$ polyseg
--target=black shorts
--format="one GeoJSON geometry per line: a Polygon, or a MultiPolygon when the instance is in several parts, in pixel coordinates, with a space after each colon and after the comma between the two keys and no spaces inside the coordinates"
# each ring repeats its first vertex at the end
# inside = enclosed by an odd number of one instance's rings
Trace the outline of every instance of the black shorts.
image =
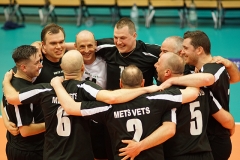
{"type": "Polygon", "coordinates": [[[170,157],[166,158],[165,156],[165,160],[214,160],[211,152],[202,152],[198,153],[190,154],[181,155],[181,156],[170,157]]]}
{"type": "Polygon", "coordinates": [[[111,140],[110,135],[108,131],[106,125],[105,128],[105,141],[107,154],[108,160],[114,160],[114,156],[113,153],[111,140]]]}
{"type": "Polygon", "coordinates": [[[231,140],[229,135],[220,136],[216,136],[210,135],[212,136],[208,136],[210,145],[212,149],[212,153],[215,160],[228,160],[231,154],[232,149],[232,145],[231,140]]]}
{"type": "Polygon", "coordinates": [[[91,136],[92,146],[95,160],[96,159],[107,159],[107,155],[105,141],[105,126],[102,124],[93,122],[92,120],[90,124],[91,128],[91,136]]]}
{"type": "Polygon", "coordinates": [[[30,151],[20,150],[13,147],[12,147],[8,142],[6,146],[6,151],[7,159],[10,160],[43,160],[43,150],[39,151],[30,151]]]}

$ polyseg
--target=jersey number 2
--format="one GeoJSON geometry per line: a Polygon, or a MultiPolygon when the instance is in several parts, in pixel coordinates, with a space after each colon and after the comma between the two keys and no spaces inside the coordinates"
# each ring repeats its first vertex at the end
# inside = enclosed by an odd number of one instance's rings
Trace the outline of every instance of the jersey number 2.
{"type": "Polygon", "coordinates": [[[142,123],[140,120],[135,118],[136,119],[129,119],[126,124],[127,130],[128,132],[132,132],[135,131],[133,139],[134,140],[138,142],[139,142],[143,132],[142,123]]]}
{"type": "Polygon", "coordinates": [[[60,106],[57,111],[56,117],[57,115],[58,122],[56,130],[58,135],[61,136],[69,136],[71,132],[71,125],[69,117],[66,116],[68,116],[61,106],[60,106]]]}

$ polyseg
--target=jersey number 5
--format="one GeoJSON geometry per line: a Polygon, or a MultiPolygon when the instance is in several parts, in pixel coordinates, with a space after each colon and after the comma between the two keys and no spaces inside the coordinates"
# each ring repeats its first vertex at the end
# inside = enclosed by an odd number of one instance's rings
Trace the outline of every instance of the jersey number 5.
{"type": "Polygon", "coordinates": [[[142,122],[138,119],[129,119],[126,124],[127,130],[128,132],[132,132],[135,131],[133,139],[134,140],[138,142],[139,142],[143,132],[142,126],[142,122]]]}
{"type": "Polygon", "coordinates": [[[56,117],[57,115],[58,122],[56,130],[58,135],[61,136],[69,136],[71,132],[71,125],[69,117],[66,117],[69,115],[63,110],[64,109],[60,106],[57,111],[56,117]]]}
{"type": "Polygon", "coordinates": [[[200,107],[200,105],[199,101],[195,101],[197,102],[190,103],[191,120],[190,125],[190,134],[193,135],[200,135],[202,132],[203,123],[202,118],[202,114],[200,110],[197,110],[198,107],[200,107]]]}

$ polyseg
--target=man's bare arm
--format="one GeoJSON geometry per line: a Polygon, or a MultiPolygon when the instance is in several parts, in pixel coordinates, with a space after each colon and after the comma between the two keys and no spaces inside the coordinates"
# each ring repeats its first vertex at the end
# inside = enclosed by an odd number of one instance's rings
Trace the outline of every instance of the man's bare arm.
{"type": "Polygon", "coordinates": [[[23,137],[26,137],[34,135],[41,133],[45,131],[45,123],[33,123],[28,126],[23,126],[19,127],[20,133],[23,137]]]}
{"type": "Polygon", "coordinates": [[[12,71],[10,71],[6,73],[4,77],[3,84],[3,88],[4,94],[8,103],[15,105],[17,105],[21,104],[20,100],[19,99],[19,92],[16,91],[15,88],[14,89],[10,82],[11,79],[13,74],[12,71]]]}
{"type": "Polygon", "coordinates": [[[77,49],[75,47],[75,43],[73,42],[65,42],[66,51],[67,50],[72,50],[77,49]]]}
{"type": "Polygon", "coordinates": [[[19,129],[16,125],[16,124],[10,121],[9,120],[3,107],[3,103],[1,101],[1,110],[3,121],[5,127],[11,134],[15,136],[19,134],[19,129]]]}
{"type": "Polygon", "coordinates": [[[155,92],[160,90],[159,87],[160,86],[153,85],[152,86],[136,88],[124,89],[119,89],[111,91],[107,90],[100,90],[97,95],[96,99],[99,101],[101,101],[110,104],[122,103],[127,102],[141,95],[146,93],[150,93],[155,92]]]}
{"type": "Polygon", "coordinates": [[[188,103],[194,101],[199,95],[199,88],[193,87],[186,87],[186,89],[180,89],[180,90],[182,94],[182,103],[185,104],[183,103],[188,103]]]}
{"type": "Polygon", "coordinates": [[[139,142],[136,142],[132,140],[124,140],[121,142],[129,144],[128,145],[128,146],[119,150],[121,153],[120,152],[119,156],[124,156],[123,160],[124,159],[128,159],[129,157],[134,158],[142,151],[143,151],[158,145],[161,144],[173,136],[175,136],[174,135],[176,131],[176,124],[173,122],[163,122],[163,125],[161,126],[150,135],[144,139],[139,142]]]}
{"type": "MultiPolygon", "coordinates": [[[[64,87],[61,85],[58,87],[54,87],[54,89],[56,93],[58,100],[63,108],[64,108],[65,112],[70,115],[81,116],[81,111],[80,113],[81,106],[81,102],[75,102],[66,91],[64,87]]],[[[56,83],[54,82],[56,79],[55,77],[53,80],[52,78],[51,85],[55,86],[56,83]]],[[[59,78],[58,76],[57,78],[59,78]]]]}
{"type": "Polygon", "coordinates": [[[219,110],[219,111],[212,115],[222,126],[228,129],[230,129],[230,130],[235,128],[235,124],[233,116],[228,112],[222,108],[219,110]]]}
{"type": "MultiPolygon", "coordinates": [[[[150,93],[154,92],[159,91],[159,86],[153,85],[152,86],[144,87],[129,89],[120,89],[112,91],[106,90],[101,90],[97,93],[96,98],[96,100],[104,102],[110,104],[123,103],[131,100],[142,94],[146,93],[150,93]]],[[[66,92],[63,86],[62,85],[62,79],[58,77],[54,77],[51,81],[51,84],[56,92],[60,92],[58,93],[64,92],[64,95],[66,95],[66,92]]]]}
{"type": "Polygon", "coordinates": [[[214,76],[212,74],[208,73],[194,73],[196,74],[191,74],[178,77],[174,77],[170,78],[161,84],[160,87],[163,90],[173,85],[177,85],[193,87],[198,87],[209,86],[213,84],[215,80],[214,76]]]}

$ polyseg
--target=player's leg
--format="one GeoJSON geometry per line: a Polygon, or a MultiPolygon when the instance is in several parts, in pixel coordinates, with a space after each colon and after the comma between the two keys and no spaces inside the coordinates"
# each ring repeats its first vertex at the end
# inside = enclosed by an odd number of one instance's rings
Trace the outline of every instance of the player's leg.
{"type": "Polygon", "coordinates": [[[212,153],[214,158],[214,160],[228,160],[231,154],[232,149],[232,145],[230,137],[227,134],[226,136],[218,137],[216,136],[209,138],[210,145],[212,149],[212,153]]]}
{"type": "Polygon", "coordinates": [[[102,124],[96,123],[92,121],[90,122],[91,130],[91,139],[93,151],[95,160],[107,160],[106,146],[105,143],[105,136],[104,125],[102,124]]]}
{"type": "Polygon", "coordinates": [[[6,148],[6,153],[8,160],[42,160],[43,158],[43,150],[39,151],[25,151],[24,149],[22,150],[17,149],[13,147],[10,143],[7,143],[6,148]]]}

